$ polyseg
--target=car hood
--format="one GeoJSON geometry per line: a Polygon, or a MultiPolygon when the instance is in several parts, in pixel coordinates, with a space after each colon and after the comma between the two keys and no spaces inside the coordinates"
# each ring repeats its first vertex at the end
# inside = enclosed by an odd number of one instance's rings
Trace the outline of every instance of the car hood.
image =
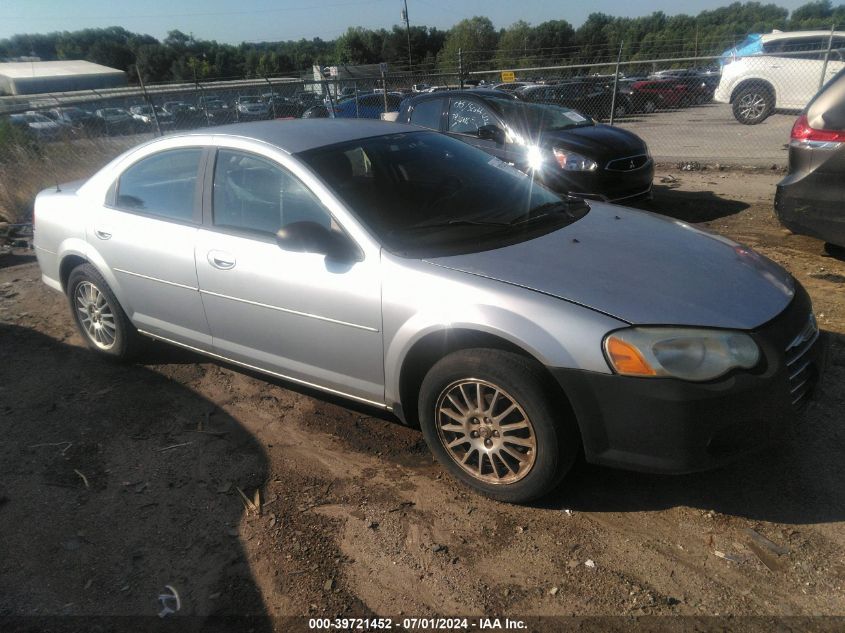
{"type": "Polygon", "coordinates": [[[651,324],[753,329],[767,322],[786,308],[794,294],[794,279],[773,262],[726,238],[701,231],[681,222],[627,208],[594,203],[589,213],[575,223],[541,237],[501,248],[477,253],[426,259],[429,263],[527,288],[588,307],[632,324],[651,324]]]}
{"type": "Polygon", "coordinates": [[[577,128],[544,131],[540,138],[540,145],[551,149],[555,147],[563,147],[593,157],[626,157],[646,153],[647,149],[644,141],[636,135],[626,130],[599,124],[577,128]]]}

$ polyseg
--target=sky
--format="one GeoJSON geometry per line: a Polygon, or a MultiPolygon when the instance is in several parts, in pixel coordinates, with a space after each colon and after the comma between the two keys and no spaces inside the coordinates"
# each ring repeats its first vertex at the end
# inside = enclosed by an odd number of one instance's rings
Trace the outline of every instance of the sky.
{"type": "MultiPolygon", "coordinates": [[[[177,29],[198,38],[230,43],[320,38],[333,39],[345,32],[348,27],[387,28],[399,23],[404,0],[214,0],[0,0],[0,39],[19,33],[39,33],[111,26],[117,26],[163,39],[168,31],[177,29]]],[[[496,0],[407,0],[411,25],[431,25],[445,30],[462,19],[476,15],[488,16],[496,27],[505,27],[521,19],[533,24],[552,19],[565,19],[577,27],[593,12],[602,12],[617,16],[635,17],[661,11],[671,15],[679,13],[696,14],[700,11],[730,4],[731,0],[496,0]]],[[[808,0],[770,0],[775,4],[793,10],[808,0]]]]}

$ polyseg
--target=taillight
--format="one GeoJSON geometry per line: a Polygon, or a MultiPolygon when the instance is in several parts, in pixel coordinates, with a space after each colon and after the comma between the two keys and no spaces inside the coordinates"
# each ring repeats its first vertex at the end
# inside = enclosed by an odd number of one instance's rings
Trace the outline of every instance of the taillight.
{"type": "Polygon", "coordinates": [[[810,127],[806,115],[802,114],[796,121],[792,129],[790,138],[794,142],[845,142],[845,130],[821,130],[810,127]]]}

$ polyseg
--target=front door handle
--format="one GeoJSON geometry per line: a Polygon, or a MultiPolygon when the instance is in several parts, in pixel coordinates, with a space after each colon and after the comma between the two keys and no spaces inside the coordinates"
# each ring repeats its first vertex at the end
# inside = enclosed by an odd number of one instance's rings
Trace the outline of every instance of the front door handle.
{"type": "Polygon", "coordinates": [[[214,267],[222,270],[226,270],[234,268],[236,264],[236,260],[234,256],[228,253],[221,251],[213,250],[208,253],[207,258],[210,264],[214,267]]]}
{"type": "Polygon", "coordinates": [[[111,239],[112,233],[108,230],[101,228],[95,228],[94,232],[97,237],[102,240],[106,240],[111,239]]]}

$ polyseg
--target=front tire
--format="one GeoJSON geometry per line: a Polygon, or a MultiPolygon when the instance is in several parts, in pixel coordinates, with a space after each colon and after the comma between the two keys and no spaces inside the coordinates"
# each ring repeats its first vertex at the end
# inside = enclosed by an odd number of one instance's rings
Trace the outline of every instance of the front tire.
{"type": "Polygon", "coordinates": [[[120,305],[109,286],[96,268],[90,264],[82,264],[71,271],[67,285],[67,293],[75,323],[87,345],[95,352],[108,357],[126,359],[135,355],[139,346],[140,337],[120,305]]]}
{"type": "Polygon", "coordinates": [[[750,84],[740,89],[736,94],[732,102],[732,110],[736,120],[745,125],[755,125],[761,123],[774,111],[775,101],[771,90],[762,84],[750,84]]]}
{"type": "Polygon", "coordinates": [[[434,365],[424,378],[419,395],[419,417],[426,442],[437,459],[454,477],[486,496],[509,503],[525,503],[542,496],[553,489],[570,469],[580,449],[580,440],[569,408],[555,398],[549,377],[535,361],[514,353],[488,349],[467,349],[449,354],[434,365]]]}

